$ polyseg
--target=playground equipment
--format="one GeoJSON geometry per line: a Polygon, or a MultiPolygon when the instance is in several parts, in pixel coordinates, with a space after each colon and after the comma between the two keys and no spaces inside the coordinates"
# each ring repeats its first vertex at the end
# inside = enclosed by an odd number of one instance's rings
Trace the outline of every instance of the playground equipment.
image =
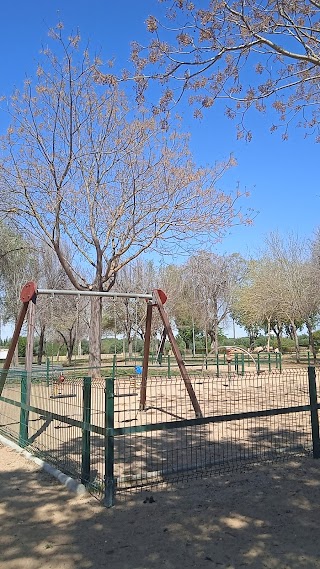
{"type": "Polygon", "coordinates": [[[247,355],[253,362],[256,368],[257,374],[258,376],[259,372],[259,371],[257,363],[252,355],[249,351],[244,348],[240,346],[223,346],[226,351],[226,358],[228,365],[228,373],[231,373],[231,361],[232,363],[234,353],[238,353],[239,352],[247,354],[247,355]]]}
{"type": "Polygon", "coordinates": [[[244,367],[245,364],[244,359],[245,355],[249,366],[251,360],[255,367],[257,375],[259,375],[267,370],[271,372],[273,364],[280,373],[282,372],[282,366],[281,353],[275,353],[272,361],[272,352],[267,352],[264,358],[260,351],[254,354],[253,354],[241,346],[221,346],[218,350],[225,350],[224,357],[228,367],[228,374],[230,375],[233,364],[236,375],[244,375],[245,370],[244,367]],[[265,364],[265,369],[261,369],[261,365],[265,364]],[[241,355],[240,362],[238,356],[241,355]]]}
{"type": "Polygon", "coordinates": [[[163,335],[164,339],[167,337],[169,341],[187,391],[191,401],[196,417],[202,417],[202,412],[180,352],[172,330],[168,316],[164,308],[167,297],[165,293],[159,289],[153,290],[152,294],[143,294],[111,292],[44,289],[38,289],[35,282],[30,281],[23,288],[20,294],[20,298],[23,304],[17,322],[10,347],[0,375],[0,396],[1,396],[12,360],[14,352],[25,317],[28,312],[28,327],[26,357],[26,365],[27,377],[30,379],[32,369],[33,349],[33,342],[35,319],[36,302],[38,295],[70,295],[92,297],[92,296],[118,298],[138,298],[145,299],[147,303],[143,362],[141,378],[140,395],[140,411],[146,410],[146,396],[150,347],[153,308],[157,308],[164,327],[163,335]]]}

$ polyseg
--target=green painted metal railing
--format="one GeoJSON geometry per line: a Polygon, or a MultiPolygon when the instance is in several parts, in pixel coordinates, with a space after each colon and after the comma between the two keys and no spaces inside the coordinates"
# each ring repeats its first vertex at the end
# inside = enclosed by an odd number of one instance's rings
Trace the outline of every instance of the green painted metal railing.
{"type": "MultiPolygon", "coordinates": [[[[287,390],[291,383],[275,373],[260,379],[255,375],[247,376],[244,371],[242,354],[236,363],[243,383],[234,383],[232,377],[222,373],[217,359],[218,378],[193,378],[194,385],[206,398],[200,402],[204,407],[204,416],[200,418],[188,417],[190,405],[187,398],[182,400],[181,381],[169,375],[171,362],[169,357],[168,378],[159,377],[148,380],[149,398],[150,403],[146,413],[140,413],[137,421],[137,391],[139,387],[139,377],[118,377],[115,356],[109,377],[94,379],[89,374],[76,378],[71,376],[67,378],[63,393],[56,395],[53,383],[48,384],[46,374],[32,373],[31,388],[31,404],[27,397],[28,389],[26,372],[10,373],[4,393],[0,398],[0,431],[32,451],[77,477],[90,488],[99,488],[104,504],[109,507],[113,505],[115,493],[121,490],[120,480],[130,480],[130,487],[147,484],[151,473],[161,472],[161,468],[153,466],[165,461],[165,472],[169,472],[171,463],[188,435],[188,444],[183,448],[181,462],[172,468],[172,472],[192,470],[194,458],[205,443],[209,445],[204,448],[205,462],[197,458],[196,468],[208,468],[207,460],[213,431],[202,431],[208,427],[233,423],[247,425],[250,420],[254,420],[253,430],[257,429],[261,421],[273,417],[289,418],[295,414],[309,417],[309,421],[295,434],[295,423],[285,423],[277,433],[278,438],[282,436],[289,449],[295,445],[287,437],[288,428],[292,430],[292,439],[307,441],[310,433],[314,458],[320,458],[320,448],[317,392],[315,367],[309,367],[307,375],[300,370],[291,373],[292,387],[292,398],[289,402],[287,390]],[[247,409],[252,403],[253,392],[263,393],[267,404],[269,383],[271,394],[279,388],[279,404],[272,408],[266,404],[265,408],[247,409]],[[214,401],[210,390],[222,397],[237,391],[229,404],[214,401]],[[152,453],[152,447],[156,450],[151,460],[147,452],[152,453]],[[292,382],[298,378],[299,390],[292,382]],[[172,448],[169,461],[168,447],[172,448]],[[163,440],[160,433],[167,433],[163,440]],[[140,460],[142,472],[137,465],[140,460]],[[286,391],[282,398],[283,385],[286,391]],[[288,403],[281,406],[281,400],[288,403]]],[[[224,449],[224,443],[215,429],[218,438],[214,443],[224,449]]]]}

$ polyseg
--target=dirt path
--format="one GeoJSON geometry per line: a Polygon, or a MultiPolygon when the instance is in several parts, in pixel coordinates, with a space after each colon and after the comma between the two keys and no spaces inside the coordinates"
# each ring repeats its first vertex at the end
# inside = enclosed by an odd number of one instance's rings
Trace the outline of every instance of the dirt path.
{"type": "Polygon", "coordinates": [[[206,568],[233,569],[248,568],[289,569],[320,568],[320,544],[319,533],[320,511],[320,462],[307,458],[296,459],[288,463],[261,466],[246,472],[199,480],[193,480],[181,487],[168,490],[153,490],[152,495],[154,502],[145,501],[151,494],[145,491],[108,510],[90,497],[75,498],[56,481],[14,451],[0,444],[0,569],[155,569],[206,568]]]}

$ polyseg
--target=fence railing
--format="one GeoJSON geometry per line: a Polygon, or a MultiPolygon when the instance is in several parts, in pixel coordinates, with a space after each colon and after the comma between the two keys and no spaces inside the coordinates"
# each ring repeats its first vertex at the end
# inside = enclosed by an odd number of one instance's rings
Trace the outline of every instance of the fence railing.
{"type": "MultiPolygon", "coordinates": [[[[196,354],[193,356],[188,354],[184,354],[184,363],[191,373],[202,373],[205,371],[215,372],[218,376],[220,372],[226,371],[229,364],[233,370],[242,375],[249,370],[266,370],[271,371],[274,369],[282,371],[282,354],[275,352],[266,352],[247,354],[243,352],[239,353],[234,352],[229,363],[225,352],[217,355],[211,354],[196,354]]],[[[134,353],[130,356],[127,354],[121,354],[110,355],[106,361],[104,358],[102,368],[105,375],[110,375],[114,365],[120,374],[134,374],[136,368],[143,366],[143,356],[138,353],[134,353]]],[[[154,375],[163,375],[180,374],[175,359],[171,354],[158,355],[151,353],[149,359],[149,372],[154,375]]],[[[42,365],[33,365],[33,369],[40,374],[46,374],[46,378],[49,380],[52,374],[66,369],[70,371],[73,370],[77,373],[87,369],[88,363],[74,360],[71,365],[64,365],[59,361],[53,360],[48,357],[42,365]]],[[[308,357],[305,361],[310,365],[312,356],[308,355],[308,357]]],[[[20,369],[24,369],[24,364],[20,369]]],[[[14,372],[20,370],[17,368],[14,372]]]]}
{"type": "Polygon", "coordinates": [[[56,379],[48,380],[45,374],[35,371],[29,379],[25,372],[17,373],[10,372],[0,402],[0,432],[57,467],[80,480],[108,506],[113,505],[115,495],[148,485],[173,482],[183,478],[243,467],[249,463],[286,458],[294,453],[311,452],[316,459],[320,456],[316,368],[309,366],[308,370],[300,369],[267,372],[259,375],[253,371],[239,375],[234,371],[216,376],[191,377],[192,385],[202,411],[202,418],[195,418],[193,407],[182,380],[176,376],[152,376],[148,378],[146,408],[141,412],[139,401],[140,375],[122,376],[118,374],[92,379],[89,369],[84,376],[65,373],[65,381],[59,384],[56,379]]]}

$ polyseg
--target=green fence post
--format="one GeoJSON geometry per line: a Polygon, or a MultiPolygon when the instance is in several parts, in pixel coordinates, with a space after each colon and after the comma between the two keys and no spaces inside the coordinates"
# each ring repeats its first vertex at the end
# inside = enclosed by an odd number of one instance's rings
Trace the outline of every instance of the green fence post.
{"type": "Polygon", "coordinates": [[[21,372],[21,402],[20,415],[19,438],[19,446],[24,447],[28,444],[28,410],[24,407],[27,403],[27,372],[21,372]]]}
{"type": "Polygon", "coordinates": [[[308,351],[307,354],[307,361],[309,367],[310,365],[310,351],[308,351]]]}
{"type": "Polygon", "coordinates": [[[117,361],[117,357],[115,353],[113,356],[112,369],[112,377],[114,378],[116,374],[117,361]]]}
{"type": "Polygon", "coordinates": [[[311,420],[312,433],[313,453],[313,458],[320,458],[320,446],[319,429],[318,406],[317,398],[316,379],[315,367],[309,365],[308,369],[309,391],[310,402],[311,420]]]}
{"type": "Polygon", "coordinates": [[[259,375],[260,372],[260,355],[258,351],[257,358],[257,371],[259,375]]]}
{"type": "Polygon", "coordinates": [[[279,353],[279,370],[281,374],[282,372],[282,355],[283,354],[279,353]]]}
{"type": "Polygon", "coordinates": [[[114,504],[114,439],[114,377],[106,378],[105,399],[105,482],[104,505],[111,508],[114,504]]]}
{"type": "Polygon", "coordinates": [[[245,356],[243,352],[241,354],[241,374],[243,377],[245,370],[245,356]]]}
{"type": "Polygon", "coordinates": [[[82,451],[81,474],[81,484],[87,485],[90,480],[90,432],[89,428],[91,423],[91,377],[83,377],[83,415],[82,422],[83,420],[82,429],[82,451]]]}
{"type": "Polygon", "coordinates": [[[168,358],[167,362],[168,366],[168,377],[169,379],[171,378],[171,374],[170,359],[170,354],[168,354],[167,358],[168,358]]]}
{"type": "Polygon", "coordinates": [[[236,352],[234,361],[235,369],[235,370],[238,375],[239,367],[238,358],[238,354],[236,352]]]}
{"type": "Polygon", "coordinates": [[[219,354],[217,354],[216,359],[216,365],[217,373],[217,377],[219,377],[219,354]]]}
{"type": "Polygon", "coordinates": [[[49,375],[50,367],[50,360],[47,356],[46,361],[46,377],[47,385],[49,388],[50,384],[50,373],[49,375]]]}
{"type": "Polygon", "coordinates": [[[269,351],[268,353],[268,367],[270,373],[271,371],[271,355],[269,351]]]}

